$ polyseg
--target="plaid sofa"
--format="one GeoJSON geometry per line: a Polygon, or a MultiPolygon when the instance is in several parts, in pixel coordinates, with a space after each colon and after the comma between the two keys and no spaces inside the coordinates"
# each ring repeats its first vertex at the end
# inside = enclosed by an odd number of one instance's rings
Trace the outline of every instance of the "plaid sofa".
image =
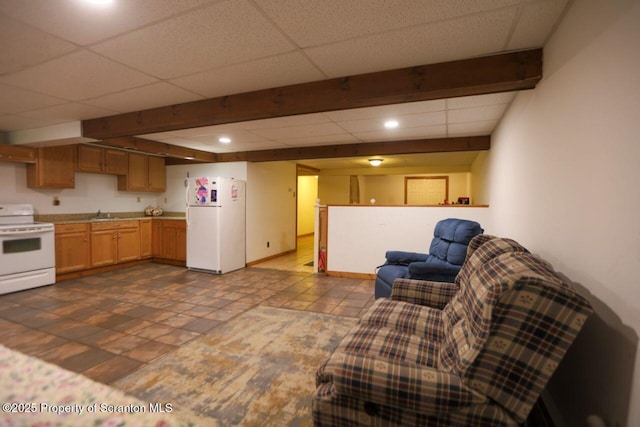
{"type": "Polygon", "coordinates": [[[317,369],[313,413],[314,424],[318,426],[372,426],[395,425],[456,426],[517,426],[524,422],[540,394],[592,310],[589,304],[545,262],[530,253],[516,241],[480,234],[471,241],[464,264],[454,283],[396,279],[391,297],[378,299],[356,326],[344,338],[329,359],[317,369]]]}

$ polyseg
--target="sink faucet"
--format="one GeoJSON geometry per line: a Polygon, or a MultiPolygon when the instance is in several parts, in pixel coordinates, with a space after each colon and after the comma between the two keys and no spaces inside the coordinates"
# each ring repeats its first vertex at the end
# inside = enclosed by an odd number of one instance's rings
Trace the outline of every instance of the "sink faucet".
{"type": "Polygon", "coordinates": [[[96,214],[96,217],[97,219],[100,218],[101,212],[101,210],[99,209],[96,214]]]}

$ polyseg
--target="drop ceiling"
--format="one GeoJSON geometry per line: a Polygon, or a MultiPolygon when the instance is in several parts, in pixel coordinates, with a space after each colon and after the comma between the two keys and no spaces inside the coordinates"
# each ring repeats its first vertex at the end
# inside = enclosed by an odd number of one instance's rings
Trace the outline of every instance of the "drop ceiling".
{"type": "MultiPolygon", "coordinates": [[[[108,5],[93,5],[83,0],[0,0],[0,123],[0,129],[9,136],[20,131],[238,93],[378,71],[463,59],[508,51],[543,47],[570,3],[566,0],[451,0],[320,0],[114,0],[108,5]]],[[[268,149],[491,134],[514,96],[514,92],[319,113],[189,129],[136,136],[217,153],[268,149]],[[386,130],[382,123],[389,117],[399,121],[399,128],[386,130]],[[222,134],[233,140],[225,145],[217,141],[222,134]]],[[[315,163],[327,168],[332,166],[325,160],[315,163]]]]}

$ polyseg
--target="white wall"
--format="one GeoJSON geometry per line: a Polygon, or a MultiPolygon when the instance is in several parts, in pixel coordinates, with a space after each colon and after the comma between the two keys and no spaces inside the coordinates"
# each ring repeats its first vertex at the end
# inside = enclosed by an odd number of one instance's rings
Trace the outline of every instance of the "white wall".
{"type": "Polygon", "coordinates": [[[640,358],[637,347],[640,324],[640,227],[639,215],[640,153],[640,1],[617,1],[583,0],[575,2],[544,50],[544,78],[535,90],[519,94],[493,136],[486,177],[490,193],[492,220],[498,234],[514,238],[541,255],[573,280],[592,302],[597,313],[587,324],[550,386],[568,425],[584,426],[587,414],[599,414],[610,427],[640,425],[640,358]]]}
{"type": "Polygon", "coordinates": [[[328,231],[327,270],[337,272],[375,274],[375,268],[384,263],[386,250],[398,250],[428,253],[436,222],[450,217],[478,221],[488,234],[494,234],[491,222],[490,208],[459,207],[353,206],[328,206],[328,231]]]}
{"type": "Polygon", "coordinates": [[[287,162],[268,162],[264,163],[247,163],[247,263],[295,249],[296,245],[296,164],[287,162]]]}
{"type": "Polygon", "coordinates": [[[81,173],[76,173],[75,180],[75,189],[32,189],[26,187],[26,164],[0,162],[0,203],[28,203],[33,204],[36,214],[95,213],[100,209],[104,212],[143,212],[147,205],[158,206],[162,200],[159,193],[131,192],[117,191],[117,177],[112,175],[81,173]],[[60,205],[54,207],[53,202],[54,195],[60,199],[60,205]]]}
{"type": "Polygon", "coordinates": [[[240,180],[247,180],[247,162],[230,162],[228,163],[215,163],[180,165],[172,165],[166,167],[166,177],[167,187],[166,191],[160,198],[161,205],[165,211],[181,212],[185,212],[185,192],[184,181],[188,173],[191,178],[200,176],[221,177],[232,178],[240,180]]]}

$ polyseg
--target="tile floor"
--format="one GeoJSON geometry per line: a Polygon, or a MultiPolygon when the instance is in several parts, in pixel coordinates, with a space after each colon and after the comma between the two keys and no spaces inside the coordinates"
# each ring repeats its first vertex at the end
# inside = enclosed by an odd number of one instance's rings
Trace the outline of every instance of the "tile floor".
{"type": "Polygon", "coordinates": [[[373,303],[373,281],[314,275],[306,264],[312,260],[312,255],[304,254],[306,242],[301,238],[299,252],[252,267],[221,275],[211,275],[168,265],[148,264],[60,282],[54,285],[0,296],[0,344],[50,362],[107,384],[132,373],[163,355],[208,332],[257,305],[263,305],[357,317],[373,303]]]}

